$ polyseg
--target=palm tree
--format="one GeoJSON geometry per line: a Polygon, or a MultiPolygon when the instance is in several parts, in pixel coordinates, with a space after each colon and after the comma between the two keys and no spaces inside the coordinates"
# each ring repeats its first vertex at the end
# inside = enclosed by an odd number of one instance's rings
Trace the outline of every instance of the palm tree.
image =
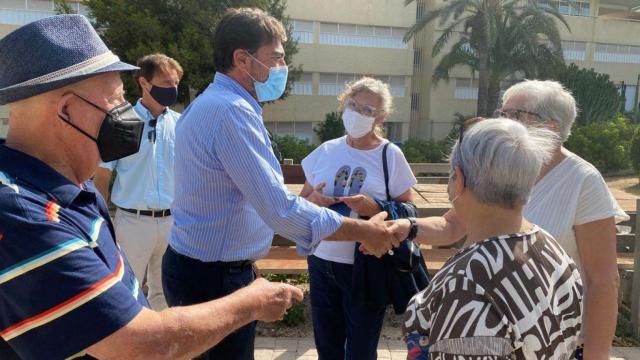
{"type": "MultiPolygon", "coordinates": [[[[445,5],[427,13],[409,29],[405,37],[406,42],[435,19],[439,19],[439,23],[444,29],[432,48],[432,56],[438,56],[456,34],[460,34],[448,53],[444,54],[434,70],[433,79],[436,84],[441,80],[449,80],[449,73],[454,67],[462,65],[470,67],[472,71],[478,73],[478,94],[477,115],[486,117],[495,110],[499,98],[501,81],[515,74],[531,77],[536,75],[540,68],[558,62],[563,62],[560,37],[555,19],[570,28],[557,8],[547,5],[539,6],[537,0],[531,0],[523,5],[521,0],[452,0],[445,5]]],[[[415,0],[406,0],[407,5],[415,0]]]]}

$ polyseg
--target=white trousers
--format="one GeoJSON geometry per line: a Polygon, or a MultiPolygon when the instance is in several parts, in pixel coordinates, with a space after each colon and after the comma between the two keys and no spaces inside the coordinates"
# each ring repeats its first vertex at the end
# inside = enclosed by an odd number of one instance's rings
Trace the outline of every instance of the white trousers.
{"type": "Polygon", "coordinates": [[[146,274],[146,283],[148,287],[148,299],[153,309],[158,311],[167,308],[162,286],[162,258],[168,244],[168,238],[173,222],[172,216],[158,217],[144,216],[126,212],[118,209],[115,215],[114,224],[116,235],[116,239],[130,264],[135,275],[142,286],[146,274]]]}

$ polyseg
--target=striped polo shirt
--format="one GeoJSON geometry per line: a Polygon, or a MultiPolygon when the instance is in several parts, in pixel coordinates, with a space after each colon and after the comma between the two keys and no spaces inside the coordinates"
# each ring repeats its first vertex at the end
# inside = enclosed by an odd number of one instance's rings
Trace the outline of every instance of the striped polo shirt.
{"type": "Polygon", "coordinates": [[[114,230],[104,201],[89,180],[80,188],[40,160],[0,144],[0,359],[61,359],[82,357],[85,349],[118,330],[134,318],[148,304],[132,271],[115,242],[114,230]]]}

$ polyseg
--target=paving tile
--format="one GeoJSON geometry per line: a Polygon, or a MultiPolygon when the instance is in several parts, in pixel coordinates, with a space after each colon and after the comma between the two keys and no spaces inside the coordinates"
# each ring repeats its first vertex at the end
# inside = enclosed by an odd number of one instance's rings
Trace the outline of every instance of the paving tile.
{"type": "Polygon", "coordinates": [[[274,350],[279,351],[291,351],[295,353],[297,350],[299,339],[297,338],[276,338],[275,343],[274,350]]]}
{"type": "Polygon", "coordinates": [[[407,347],[405,342],[403,341],[395,340],[391,340],[387,342],[388,344],[389,350],[393,352],[396,351],[402,351],[406,352],[407,351],[407,347]]]}
{"type": "Polygon", "coordinates": [[[255,360],[272,360],[273,358],[273,353],[274,353],[273,349],[255,349],[254,354],[254,356],[255,360]]]}
{"type": "Polygon", "coordinates": [[[391,351],[391,360],[406,360],[407,356],[407,351],[391,351]]]}
{"type": "Polygon", "coordinates": [[[318,355],[316,348],[315,343],[313,340],[309,340],[303,339],[298,342],[297,354],[302,357],[311,356],[316,357],[317,359],[318,355]]]}
{"type": "Polygon", "coordinates": [[[275,347],[275,342],[276,338],[272,337],[256,337],[255,342],[255,346],[253,346],[257,349],[261,349],[265,348],[272,349],[275,347]]]}
{"type": "Polygon", "coordinates": [[[273,354],[272,360],[295,360],[297,359],[297,355],[295,351],[283,351],[275,350],[273,354]]]}

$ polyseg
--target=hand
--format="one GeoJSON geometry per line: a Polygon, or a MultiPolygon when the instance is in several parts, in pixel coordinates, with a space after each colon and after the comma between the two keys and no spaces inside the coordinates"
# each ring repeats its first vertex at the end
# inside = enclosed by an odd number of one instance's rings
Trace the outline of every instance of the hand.
{"type": "Polygon", "coordinates": [[[324,207],[328,207],[338,202],[337,198],[327,196],[323,195],[323,190],[327,183],[323,182],[316,186],[313,190],[305,199],[319,206],[324,207]]]}
{"type": "Polygon", "coordinates": [[[361,216],[370,217],[376,214],[382,210],[380,207],[372,198],[365,194],[358,194],[350,196],[342,197],[338,198],[338,200],[343,202],[352,210],[361,216]]]}
{"type": "Polygon", "coordinates": [[[396,219],[398,220],[386,221],[388,228],[394,235],[396,239],[400,242],[404,241],[408,237],[411,227],[411,222],[407,219],[396,219]]]}
{"type": "Polygon", "coordinates": [[[383,256],[386,253],[393,247],[398,247],[400,243],[389,229],[384,220],[387,216],[387,212],[380,212],[372,217],[367,223],[371,226],[361,240],[362,245],[361,245],[360,250],[366,253],[379,257],[383,256]]]}
{"type": "Polygon", "coordinates": [[[255,319],[261,321],[266,321],[270,322],[282,319],[287,309],[291,308],[295,301],[300,302],[303,300],[303,292],[298,288],[287,284],[270,282],[260,277],[246,287],[245,291],[249,292],[248,296],[252,299],[256,299],[255,319]]]}

